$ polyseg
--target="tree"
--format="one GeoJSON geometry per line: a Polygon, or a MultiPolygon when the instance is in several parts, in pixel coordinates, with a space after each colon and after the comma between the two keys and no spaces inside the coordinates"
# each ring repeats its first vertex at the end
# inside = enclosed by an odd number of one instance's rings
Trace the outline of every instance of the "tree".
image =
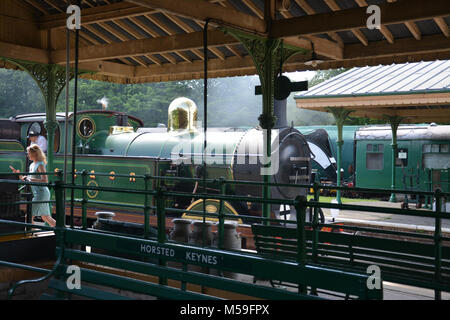
{"type": "MultiPolygon", "coordinates": [[[[328,113],[317,111],[302,109],[297,108],[292,94],[288,99],[288,119],[292,119],[294,126],[322,125],[331,125],[335,123],[334,119],[332,115],[328,113]]],[[[317,71],[313,78],[308,82],[308,87],[311,88],[326,80],[346,71],[347,69],[342,68],[338,69],[322,70],[317,71]]]]}
{"type": "Polygon", "coordinates": [[[0,70],[0,117],[8,118],[17,114],[41,112],[45,112],[45,102],[40,90],[34,80],[26,72],[13,70],[4,70],[0,70]]]}
{"type": "Polygon", "coordinates": [[[317,85],[322,82],[334,77],[350,69],[343,68],[339,68],[337,69],[321,70],[317,71],[315,75],[309,82],[309,87],[311,88],[317,85]]]}

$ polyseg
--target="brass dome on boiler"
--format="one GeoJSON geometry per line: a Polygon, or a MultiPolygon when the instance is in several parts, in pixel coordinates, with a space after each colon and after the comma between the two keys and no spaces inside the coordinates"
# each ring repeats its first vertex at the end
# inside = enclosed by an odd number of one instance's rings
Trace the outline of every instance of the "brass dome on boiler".
{"type": "Polygon", "coordinates": [[[170,105],[168,111],[168,131],[183,130],[195,131],[198,114],[198,110],[197,106],[193,100],[183,97],[181,97],[174,100],[170,105]]]}

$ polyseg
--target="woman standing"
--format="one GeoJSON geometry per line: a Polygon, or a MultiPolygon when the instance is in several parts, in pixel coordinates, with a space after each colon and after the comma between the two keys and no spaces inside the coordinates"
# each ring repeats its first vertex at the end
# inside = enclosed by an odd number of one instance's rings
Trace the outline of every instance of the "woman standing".
{"type": "MultiPolygon", "coordinates": [[[[45,154],[43,152],[37,144],[32,144],[27,149],[27,156],[32,162],[29,167],[30,174],[26,176],[19,175],[19,179],[34,182],[48,183],[48,179],[47,175],[38,175],[35,173],[43,173],[47,171],[45,166],[47,162],[45,154]]],[[[49,226],[55,227],[56,221],[51,216],[49,203],[32,203],[32,223],[34,223],[34,216],[40,216],[49,226]]],[[[50,190],[45,186],[38,186],[32,185],[31,187],[33,195],[33,201],[50,201],[50,190]]],[[[20,171],[10,167],[14,173],[20,173],[20,171]]]]}

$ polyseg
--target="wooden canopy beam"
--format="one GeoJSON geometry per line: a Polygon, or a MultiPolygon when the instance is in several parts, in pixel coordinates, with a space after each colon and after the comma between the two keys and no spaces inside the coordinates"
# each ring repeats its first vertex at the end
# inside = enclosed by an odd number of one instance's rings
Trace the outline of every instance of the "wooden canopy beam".
{"type": "Polygon", "coordinates": [[[42,49],[8,43],[0,42],[0,58],[5,58],[21,60],[27,61],[31,61],[44,64],[49,64],[50,60],[49,51],[42,49]]]}
{"type": "MultiPolygon", "coordinates": [[[[149,54],[198,49],[203,47],[203,32],[195,32],[188,34],[180,34],[164,37],[136,40],[132,40],[123,42],[104,45],[81,47],[79,51],[79,61],[82,62],[113,59],[117,58],[126,57],[141,56],[149,54]]],[[[209,46],[221,46],[227,44],[236,44],[239,42],[234,37],[227,35],[220,31],[209,31],[208,36],[209,46]]],[[[64,63],[66,60],[66,50],[56,50],[51,53],[51,61],[54,63],[64,63]]],[[[75,61],[73,51],[71,57],[71,62],[75,61]]]]}
{"type": "Polygon", "coordinates": [[[189,4],[181,5],[179,0],[125,0],[131,3],[148,8],[170,13],[187,18],[196,20],[205,21],[209,19],[222,22],[229,25],[249,31],[263,34],[267,33],[266,24],[264,20],[237,10],[220,6],[204,0],[189,0],[189,4]]]}
{"type": "Polygon", "coordinates": [[[383,56],[392,56],[394,54],[409,54],[423,52],[423,53],[430,52],[448,51],[450,48],[450,39],[440,34],[422,37],[421,42],[411,38],[397,39],[395,43],[390,44],[386,41],[382,41],[371,43],[367,46],[359,44],[349,44],[344,47],[344,55],[345,59],[351,59],[360,57],[383,56]]]}
{"type": "MultiPolygon", "coordinates": [[[[352,111],[350,118],[358,117],[376,119],[386,119],[386,117],[402,117],[402,123],[413,123],[436,122],[446,122],[450,121],[450,107],[446,107],[438,109],[411,109],[407,110],[403,109],[397,110],[390,107],[369,109],[365,108],[357,109],[354,107],[349,107],[352,111]]],[[[319,108],[313,108],[302,106],[297,100],[297,107],[309,110],[325,112],[329,112],[329,108],[325,107],[319,108]]]]}
{"type": "MultiPolygon", "coordinates": [[[[155,12],[156,10],[125,2],[120,2],[112,4],[82,9],[81,13],[82,17],[82,24],[87,25],[95,23],[138,16],[155,12]]],[[[65,12],[60,14],[42,16],[38,24],[40,29],[64,28],[66,25],[67,16],[65,12]]]]}
{"type": "MultiPolygon", "coordinates": [[[[368,17],[365,6],[333,12],[304,16],[288,19],[277,20],[273,22],[272,28],[270,36],[275,38],[298,35],[309,35],[339,31],[349,30],[357,28],[366,28],[367,19],[368,17]]],[[[380,4],[381,16],[381,24],[386,25],[390,24],[403,23],[410,21],[431,19],[437,17],[444,17],[450,15],[450,1],[446,0],[430,0],[426,1],[420,0],[402,0],[392,3],[380,4]]]]}
{"type": "MultiPolygon", "coordinates": [[[[314,110],[325,111],[327,107],[340,108],[348,108],[354,110],[354,112],[368,112],[376,110],[379,112],[391,112],[388,110],[398,109],[402,112],[404,112],[404,107],[413,106],[435,106],[448,105],[449,101],[449,92],[437,92],[435,93],[410,93],[404,94],[400,93],[392,95],[346,95],[331,97],[323,97],[313,96],[306,98],[300,98],[296,99],[296,103],[299,108],[314,110]]],[[[426,111],[432,114],[432,109],[431,109],[426,111]]],[[[398,115],[402,115],[400,112],[398,115]]]]}
{"type": "MultiPolygon", "coordinates": [[[[414,55],[443,52],[449,52],[449,39],[442,35],[435,35],[431,36],[424,36],[420,42],[410,38],[397,40],[394,44],[384,41],[371,43],[367,46],[360,44],[353,44],[345,46],[343,50],[336,44],[330,47],[330,41],[314,42],[319,46],[317,52],[328,52],[327,54],[330,58],[340,60],[366,59],[387,57],[392,59],[392,55],[397,55],[401,56],[410,55],[412,60],[414,55]]],[[[126,57],[141,56],[149,54],[198,49],[203,47],[203,32],[194,32],[187,34],[180,34],[157,38],[134,40],[104,45],[87,46],[80,48],[80,62],[112,59],[126,57]]],[[[238,40],[231,36],[223,34],[221,31],[209,31],[209,46],[212,47],[234,44],[238,44],[238,40]]],[[[51,53],[51,61],[54,63],[64,63],[66,58],[65,54],[65,50],[56,50],[51,53]]],[[[309,48],[310,44],[301,39],[290,38],[286,43],[298,46],[309,48]]],[[[73,55],[70,60],[73,61],[74,57],[73,55]]]]}
{"type": "Polygon", "coordinates": [[[309,50],[313,49],[312,48],[311,42],[314,43],[314,47],[315,51],[318,55],[332,59],[340,60],[344,58],[344,49],[339,44],[334,42],[327,39],[317,37],[313,37],[306,39],[301,38],[297,37],[289,37],[284,39],[284,43],[295,47],[304,48],[309,50]]]}

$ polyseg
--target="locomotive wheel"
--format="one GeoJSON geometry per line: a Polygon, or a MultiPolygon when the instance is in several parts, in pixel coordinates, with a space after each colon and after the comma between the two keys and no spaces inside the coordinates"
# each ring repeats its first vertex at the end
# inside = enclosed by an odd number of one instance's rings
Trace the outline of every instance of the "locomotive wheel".
{"type": "MultiPolygon", "coordinates": [[[[202,220],[202,216],[197,214],[190,214],[188,210],[203,211],[203,199],[199,199],[191,204],[186,210],[187,212],[183,213],[182,218],[187,219],[202,220]]],[[[223,203],[223,212],[226,214],[232,214],[236,216],[236,219],[228,218],[224,220],[227,221],[232,220],[242,224],[243,222],[236,210],[233,208],[234,207],[225,200],[223,203]]],[[[220,200],[214,199],[206,199],[206,213],[218,213],[219,211],[220,200]]],[[[218,218],[207,217],[206,220],[208,221],[219,222],[218,218]]]]}

